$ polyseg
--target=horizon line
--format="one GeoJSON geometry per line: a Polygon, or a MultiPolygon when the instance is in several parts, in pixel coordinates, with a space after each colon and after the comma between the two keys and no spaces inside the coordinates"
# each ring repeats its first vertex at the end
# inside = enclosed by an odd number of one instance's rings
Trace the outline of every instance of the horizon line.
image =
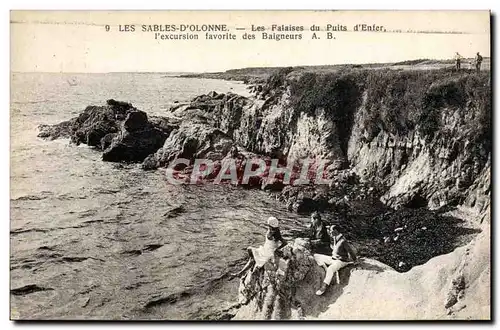
{"type": "MultiPolygon", "coordinates": [[[[145,74],[149,73],[168,74],[204,74],[225,73],[232,70],[259,69],[285,68],[288,67],[296,68],[305,67],[341,66],[354,65],[381,65],[394,64],[409,61],[453,61],[454,59],[450,57],[445,59],[433,58],[424,58],[410,59],[391,62],[376,62],[354,63],[321,64],[286,65],[282,66],[256,66],[232,68],[224,70],[214,71],[108,71],[94,72],[72,71],[16,71],[10,70],[10,73],[57,73],[80,74],[99,74],[122,73],[132,73],[145,74]]],[[[491,59],[491,55],[489,56],[483,56],[484,59],[491,59]]],[[[475,57],[464,57],[464,59],[469,59],[475,57]]]]}

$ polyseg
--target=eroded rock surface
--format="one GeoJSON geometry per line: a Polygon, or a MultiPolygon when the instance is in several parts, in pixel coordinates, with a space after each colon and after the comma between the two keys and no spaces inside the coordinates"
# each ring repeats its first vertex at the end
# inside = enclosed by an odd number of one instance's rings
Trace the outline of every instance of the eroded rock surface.
{"type": "Polygon", "coordinates": [[[454,252],[434,258],[425,264],[414,268],[406,273],[399,273],[392,268],[376,260],[364,258],[354,265],[343,268],[339,273],[340,283],[335,283],[335,279],[322,297],[317,297],[315,293],[324,277],[324,270],[315,263],[306,245],[299,239],[284,249],[283,254],[268,262],[262,269],[248,272],[242,279],[240,285],[240,306],[234,312],[234,320],[326,319],[331,320],[391,320],[456,319],[490,319],[490,251],[488,226],[485,230],[466,246],[457,248],[454,252]]]}
{"type": "Polygon", "coordinates": [[[78,144],[83,143],[103,150],[103,160],[118,162],[122,161],[141,162],[150,154],[156,152],[163,144],[169,134],[176,125],[170,123],[166,120],[155,117],[150,121],[146,113],[133,107],[131,104],[110,99],[106,106],[89,106],[77,117],[65,122],[53,126],[45,125],[40,127],[39,137],[53,139],[63,137],[69,137],[73,143],[78,144]]]}

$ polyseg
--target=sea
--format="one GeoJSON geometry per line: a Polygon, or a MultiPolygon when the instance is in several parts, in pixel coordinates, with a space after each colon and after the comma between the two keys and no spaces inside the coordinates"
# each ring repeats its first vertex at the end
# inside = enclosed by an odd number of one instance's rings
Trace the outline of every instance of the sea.
{"type": "Polygon", "coordinates": [[[248,94],[246,86],[240,82],[206,79],[180,78],[160,73],[118,73],[95,74],[45,73],[11,73],[10,137],[10,255],[11,319],[126,320],[189,320],[206,318],[238,302],[238,279],[230,279],[228,274],[238,271],[246,261],[246,247],[263,244],[267,217],[275,216],[280,220],[284,238],[290,238],[293,232],[306,226],[308,218],[290,212],[266,192],[227,185],[170,185],[161,170],[144,172],[138,164],[117,164],[102,161],[100,152],[83,145],[77,146],[70,144],[68,139],[49,141],[37,137],[39,124],[55,124],[76,116],[89,105],[102,105],[110,98],[128,102],[152,115],[161,115],[176,102],[186,102],[196,96],[210,92],[248,94]]]}

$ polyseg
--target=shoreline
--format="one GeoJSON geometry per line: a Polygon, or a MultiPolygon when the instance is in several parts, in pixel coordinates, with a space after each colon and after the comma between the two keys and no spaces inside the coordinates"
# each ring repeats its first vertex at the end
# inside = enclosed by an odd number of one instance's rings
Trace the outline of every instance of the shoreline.
{"type": "MultiPolygon", "coordinates": [[[[314,186],[294,187],[264,180],[254,183],[254,188],[268,190],[292,212],[308,214],[315,210],[328,214],[328,222],[340,225],[348,238],[356,244],[361,256],[377,259],[401,273],[405,273],[437,256],[450,253],[473,240],[479,232],[479,226],[469,227],[472,222],[461,221],[449,212],[458,206],[470,207],[482,217],[489,212],[487,183],[489,178],[490,157],[480,153],[488,148],[487,141],[458,153],[451,150],[445,132],[425,121],[429,118],[424,116],[420,127],[391,127],[393,120],[364,112],[378,105],[376,97],[359,98],[362,93],[357,79],[367,79],[355,70],[339,76],[299,74],[289,70],[273,76],[252,98],[214,92],[196,97],[188,104],[179,104],[169,110],[172,117],[152,117],[124,102],[109,100],[107,106],[89,107],[80,116],[85,123],[99,123],[101,113],[105,113],[108,119],[105,135],[74,119],[42,129],[40,136],[46,138],[70,137],[76,143],[82,143],[101,149],[105,161],[142,163],[143,170],[153,170],[167,166],[169,162],[182,156],[191,159],[210,157],[217,162],[234,157],[229,147],[239,146],[236,157],[244,162],[252,157],[298,157],[307,153],[328,154],[337,161],[332,176],[335,183],[325,188],[314,186]],[[280,118],[291,118],[296,121],[294,134],[281,130],[290,124],[280,118]],[[324,99],[333,93],[337,98],[329,99],[335,106],[325,112],[324,99]],[[264,124],[254,125],[258,117],[265,117],[264,124]],[[434,161],[427,167],[420,166],[428,158],[434,161]],[[470,177],[455,174],[457,167],[470,177]],[[311,89],[317,94],[300,94],[311,89]],[[347,133],[356,144],[345,139],[347,133]],[[370,107],[359,102],[374,102],[370,107]],[[333,90],[324,88],[333,82],[333,90]],[[324,134],[337,139],[323,139],[324,134]],[[360,117],[355,120],[344,113],[360,117]],[[319,133],[314,127],[323,125],[319,133]],[[340,85],[342,92],[335,90],[340,85]]],[[[431,102],[430,109],[445,109],[440,88],[465,88],[459,82],[479,83],[486,78],[484,74],[476,76],[436,70],[423,76],[402,72],[371,72],[378,80],[383,73],[389,86],[396,79],[423,80],[425,100],[431,102]],[[441,85],[434,82],[443,78],[441,85]]],[[[478,132],[461,129],[455,138],[468,140],[478,138],[459,134],[481,134],[480,130],[489,128],[480,121],[478,132]]],[[[408,88],[406,98],[422,97],[417,90],[408,88]]],[[[377,86],[363,85],[368,92],[379,93],[377,86]]],[[[405,113],[399,113],[403,120],[409,120],[405,113]]],[[[180,169],[189,174],[193,167],[180,169]]],[[[428,111],[426,107],[414,111],[428,111]]],[[[475,98],[468,102],[481,102],[475,98]]],[[[465,125],[458,121],[452,125],[465,125]]]]}

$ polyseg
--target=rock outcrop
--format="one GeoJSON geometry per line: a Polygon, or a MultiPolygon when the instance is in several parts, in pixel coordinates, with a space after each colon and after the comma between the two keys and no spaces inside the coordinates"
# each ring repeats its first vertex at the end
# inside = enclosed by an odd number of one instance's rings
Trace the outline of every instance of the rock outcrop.
{"type": "MultiPolygon", "coordinates": [[[[244,277],[240,292],[241,306],[235,315],[235,319],[341,318],[348,319],[483,318],[489,318],[489,241],[488,232],[491,197],[491,87],[488,73],[466,74],[445,71],[345,70],[327,74],[302,73],[286,68],[256,88],[256,97],[247,98],[230,93],[220,94],[214,92],[196,97],[187,104],[177,104],[162,117],[151,117],[127,103],[111,100],[103,107],[89,106],[80,116],[54,126],[42,126],[40,136],[46,138],[70,137],[74,143],[84,143],[103,150],[103,160],[142,162],[142,167],[149,170],[169,166],[173,160],[202,158],[212,160],[218,169],[224,161],[236,159],[239,173],[251,158],[261,157],[268,163],[271,158],[287,163],[309,159],[313,162],[327,160],[326,176],[334,181],[329,185],[286,185],[279,179],[256,179],[249,184],[270,191],[291,210],[306,213],[316,210],[327,210],[337,215],[348,233],[370,232],[360,240],[378,240],[368,252],[378,251],[382,247],[394,255],[386,260],[392,267],[370,259],[340,272],[341,284],[334,287],[324,297],[318,298],[314,295],[324,271],[315,264],[305,244],[297,242],[284,249],[283,254],[258,271],[249,273],[244,277]],[[467,242],[431,245],[431,239],[439,243],[448,226],[456,230],[442,213],[453,207],[467,208],[474,226],[483,223],[483,232],[472,243],[451,253],[450,248],[467,242]],[[366,200],[372,206],[381,202],[393,211],[378,208],[379,214],[369,214],[370,224],[362,223],[363,217],[347,216],[352,208],[366,207],[366,200]],[[425,225],[404,212],[414,209],[432,209],[437,213],[426,213],[425,225]],[[428,261],[436,253],[450,253],[428,261]],[[404,256],[415,260],[395,260],[404,256]],[[386,228],[390,222],[398,228],[386,228]]],[[[478,231],[465,229],[461,234],[470,239],[478,231]]],[[[193,167],[189,165],[179,170],[189,174],[193,167]]]]}
{"type": "Polygon", "coordinates": [[[305,283],[309,287],[313,287],[316,283],[319,287],[321,280],[321,273],[308,249],[308,244],[299,238],[292,244],[283,249],[283,254],[266,263],[262,268],[248,271],[241,280],[239,294],[239,303],[242,305],[236,314],[234,319],[255,319],[259,320],[282,319],[290,319],[297,311],[301,307],[301,303],[298,299],[297,291],[303,289],[305,283]]]}
{"type": "MultiPolygon", "coordinates": [[[[195,98],[190,104],[174,107],[170,113],[183,119],[184,128],[178,132],[178,139],[171,139],[157,155],[157,166],[164,166],[173,154],[182,154],[179,145],[184,145],[183,131],[192,135],[195,141],[187,140],[189,148],[193,143],[193,154],[198,155],[209,142],[212,130],[217,128],[227,139],[227,145],[232,143],[241,149],[254,153],[291,162],[304,159],[329,160],[329,170],[354,172],[361,183],[384,190],[379,196],[384,203],[394,208],[405,207],[428,207],[432,209],[467,204],[483,216],[488,212],[490,164],[491,153],[490,86],[487,74],[471,75],[437,71],[424,73],[389,71],[349,71],[332,74],[298,74],[287,70],[279,72],[260,88],[259,98],[251,99],[232,94],[213,93],[195,98]],[[196,123],[195,127],[186,124],[186,120],[196,123]]],[[[302,206],[290,207],[295,210],[308,210],[312,208],[330,208],[332,195],[327,193],[319,197],[306,192],[316,190],[305,187],[303,191],[307,196],[302,206]],[[317,198],[315,203],[308,203],[311,198],[317,198]]],[[[288,205],[297,204],[297,198],[292,194],[292,199],[283,198],[288,205]]],[[[264,186],[279,190],[279,182],[264,186]]],[[[358,194],[367,195],[363,188],[358,194]]]]}
{"type": "Polygon", "coordinates": [[[240,281],[240,307],[234,311],[233,320],[250,320],[316,319],[341,320],[389,320],[490,319],[490,248],[488,226],[485,230],[466,246],[458,248],[451,253],[437,257],[423,265],[415,267],[407,273],[400,273],[388,266],[375,260],[363,258],[353,266],[348,266],[340,270],[339,275],[340,283],[332,283],[323,296],[319,297],[315,295],[325,274],[324,270],[316,264],[309,251],[307,245],[300,238],[284,249],[283,254],[270,261],[261,269],[248,272],[240,281]]]}
{"type": "Polygon", "coordinates": [[[172,130],[177,127],[176,123],[169,123],[167,119],[155,117],[150,121],[146,113],[133,107],[131,104],[110,99],[105,106],[89,106],[77,117],[65,122],[53,126],[45,125],[40,127],[39,137],[53,139],[61,137],[69,137],[73,143],[78,144],[82,143],[103,150],[103,161],[115,161],[142,162],[147,156],[157,151],[162,145],[172,130]]]}
{"type": "MultiPolygon", "coordinates": [[[[260,89],[261,99],[243,97],[232,93],[220,94],[213,92],[196,97],[188,104],[177,104],[169,110],[166,117],[148,118],[146,114],[127,103],[110,100],[105,107],[89,106],[79,117],[58,125],[41,127],[40,137],[51,138],[70,136],[74,142],[105,149],[103,159],[113,161],[144,161],[143,168],[150,169],[165,166],[177,158],[206,158],[218,161],[224,158],[232,147],[252,153],[289,162],[300,161],[304,159],[328,160],[331,177],[335,177],[332,171],[349,170],[366,186],[375,186],[385,190],[378,196],[385,204],[394,208],[405,207],[426,207],[437,209],[448,206],[467,205],[483,216],[488,212],[491,147],[490,100],[490,87],[487,74],[469,75],[437,71],[420,74],[413,72],[355,70],[330,74],[297,73],[288,68],[271,77],[260,89]]],[[[317,189],[305,187],[302,195],[286,192],[281,197],[291,209],[307,211],[313,208],[330,208],[334,193],[309,193],[317,189]]],[[[266,189],[280,190],[284,185],[272,180],[261,185],[266,189]]],[[[359,195],[367,195],[368,191],[361,189],[359,195]]]]}

